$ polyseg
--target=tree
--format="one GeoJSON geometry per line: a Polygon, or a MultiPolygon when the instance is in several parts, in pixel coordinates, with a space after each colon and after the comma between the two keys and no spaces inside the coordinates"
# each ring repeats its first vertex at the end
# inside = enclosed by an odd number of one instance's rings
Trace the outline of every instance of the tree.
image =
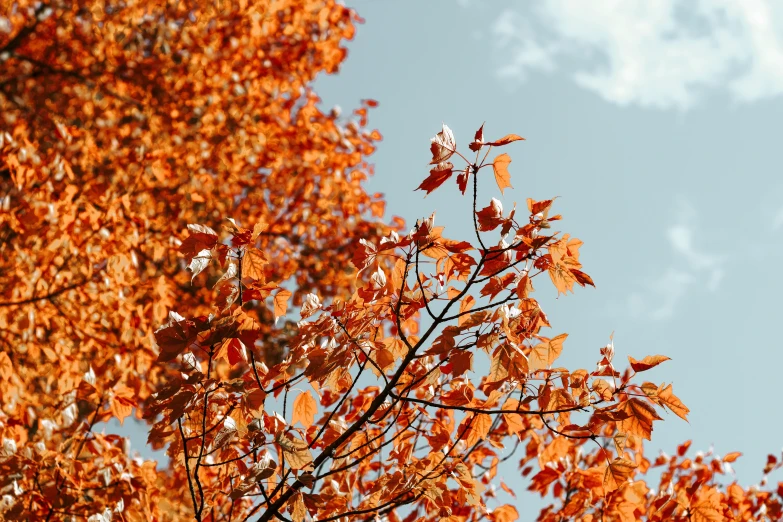
{"type": "MultiPolygon", "coordinates": [[[[685,419],[688,411],[667,385],[641,381],[640,374],[668,359],[649,355],[617,371],[611,343],[598,351],[595,371],[557,367],[566,335],[544,336],[549,321],[533,296],[533,282],[548,276],[559,294],[593,283],[579,261],[580,240],[551,230],[553,201],[528,201],[524,220],[495,200],[478,204],[478,185],[493,177],[501,192],[510,186],[510,155],[492,150],[523,139],[513,133],[495,141],[484,140],[482,125],[465,152],[446,125],[431,141],[432,169],[419,188],[428,194],[453,177],[474,222],[474,239],[447,239],[432,214],[405,233],[400,218],[383,223],[384,201],[361,187],[373,168],[366,162],[381,134],[366,130],[369,99],[346,120],[336,111],[322,113],[310,84],[318,72],[335,72],[346,54],[340,45],[362,19],[332,1],[210,2],[16,2],[7,11],[0,41],[0,178],[3,212],[0,216],[0,437],[0,512],[5,519],[250,520],[515,520],[519,513],[496,497],[496,473],[501,461],[516,457],[532,491],[553,498],[539,520],[704,520],[781,518],[780,493],[722,484],[719,477],[738,455],[685,457],[688,443],[650,463],[642,447],[665,410],[685,419]],[[134,413],[149,424],[149,443],[168,452],[168,467],[130,457],[122,437],[94,432],[96,424],[116,416],[121,422],[134,413]],[[661,468],[656,494],[644,480],[648,469],[661,468]]],[[[764,474],[779,467],[771,456],[764,474]]]]}

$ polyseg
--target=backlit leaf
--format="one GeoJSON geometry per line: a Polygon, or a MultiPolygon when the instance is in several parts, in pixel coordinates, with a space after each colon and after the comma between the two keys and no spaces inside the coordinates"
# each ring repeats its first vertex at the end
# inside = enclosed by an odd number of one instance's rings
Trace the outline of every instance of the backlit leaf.
{"type": "Polygon", "coordinates": [[[247,248],[242,259],[242,278],[249,278],[263,283],[265,279],[265,275],[264,268],[268,261],[263,252],[255,248],[247,248]]]}
{"type": "Polygon", "coordinates": [[[317,405],[315,400],[308,391],[304,391],[297,396],[293,403],[293,413],[291,421],[291,424],[294,424],[299,421],[305,428],[309,428],[313,424],[315,416],[317,412],[317,405]]]}
{"type": "Polygon", "coordinates": [[[285,289],[281,289],[275,294],[274,301],[274,312],[275,320],[283,316],[287,313],[287,300],[291,297],[292,293],[285,289]]]}
{"type": "Polygon", "coordinates": [[[513,188],[510,182],[510,175],[508,171],[508,167],[511,162],[511,157],[504,153],[497,157],[495,159],[493,163],[493,170],[497,184],[502,194],[505,188],[513,188]]]}

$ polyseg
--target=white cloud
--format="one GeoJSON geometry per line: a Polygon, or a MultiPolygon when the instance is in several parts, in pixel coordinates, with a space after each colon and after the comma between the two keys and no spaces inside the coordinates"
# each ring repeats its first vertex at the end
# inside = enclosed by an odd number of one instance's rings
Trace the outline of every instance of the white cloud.
{"type": "Polygon", "coordinates": [[[723,265],[724,261],[722,256],[705,252],[696,246],[697,239],[696,228],[697,215],[693,207],[685,201],[680,200],[676,223],[669,227],[666,232],[673,256],[672,262],[659,274],[655,276],[646,284],[644,289],[633,293],[628,297],[627,308],[630,314],[635,317],[644,317],[655,320],[664,320],[673,316],[682,300],[688,292],[701,287],[713,292],[717,291],[724,275],[723,265]]]}
{"type": "Polygon", "coordinates": [[[635,104],[647,107],[686,109],[694,105],[705,91],[726,89],[737,101],[750,102],[783,94],[783,3],[769,0],[593,0],[544,0],[522,4],[519,10],[506,10],[494,23],[493,32],[502,64],[496,72],[505,81],[524,81],[531,71],[561,71],[579,85],[614,103],[622,105],[635,104]]]}

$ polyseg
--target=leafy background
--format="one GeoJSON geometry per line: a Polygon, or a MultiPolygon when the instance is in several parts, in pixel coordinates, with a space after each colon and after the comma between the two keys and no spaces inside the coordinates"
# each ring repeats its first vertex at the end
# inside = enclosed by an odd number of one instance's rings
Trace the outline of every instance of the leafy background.
{"type": "MultiPolygon", "coordinates": [[[[783,357],[779,348],[780,296],[783,280],[777,268],[783,256],[783,182],[780,173],[780,122],[783,111],[783,7],[764,1],[727,4],[663,0],[654,3],[597,1],[589,3],[549,1],[532,3],[348,1],[366,21],[349,47],[349,56],[338,75],[321,77],[315,85],[326,106],[356,107],[363,97],[381,102],[370,114],[371,124],[385,136],[373,158],[377,170],[368,191],[386,193],[388,215],[402,215],[410,225],[433,210],[449,237],[471,237],[468,204],[453,185],[426,197],[412,190],[427,176],[428,143],[443,121],[453,129],[459,143],[466,143],[483,121],[488,138],[514,132],[528,139],[515,149],[511,169],[513,188],[501,198],[505,209],[526,199],[559,196],[554,209],[565,216],[562,228],[584,241],[581,260],[598,286],[560,300],[538,296],[557,333],[569,332],[561,360],[566,367],[589,367],[613,331],[617,358],[657,353],[673,358],[647,378],[673,381],[678,395],[691,410],[689,425],[670,414],[655,430],[650,448],[673,452],[678,443],[692,438],[694,448],[725,454],[738,449],[745,455],[733,464],[739,482],[746,487],[759,479],[767,455],[780,450],[779,373],[783,357]]],[[[512,462],[500,474],[511,487],[525,488],[512,462]]],[[[130,426],[136,448],[146,455],[144,431],[130,426]]],[[[483,197],[501,197],[486,184],[483,197]]]]}

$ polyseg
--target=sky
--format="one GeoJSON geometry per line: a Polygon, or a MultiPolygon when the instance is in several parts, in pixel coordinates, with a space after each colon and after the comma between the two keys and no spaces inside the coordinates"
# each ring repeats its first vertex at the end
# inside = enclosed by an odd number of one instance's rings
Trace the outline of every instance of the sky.
{"type": "Polygon", "coordinates": [[[677,444],[692,438],[694,449],[745,453],[734,465],[737,478],[745,486],[757,483],[768,453],[781,454],[783,426],[779,413],[781,353],[779,335],[783,278],[776,269],[783,259],[783,179],[781,175],[783,96],[783,5],[772,1],[621,0],[509,2],[348,0],[364,19],[339,74],[320,78],[315,87],[326,107],[354,108],[362,98],[375,98],[381,105],[370,113],[370,124],[385,136],[371,159],[377,171],[368,188],[386,194],[388,213],[402,216],[410,224],[436,210],[436,224],[446,225],[446,237],[471,239],[469,203],[450,182],[428,197],[413,191],[428,174],[429,142],[445,121],[464,147],[482,122],[488,139],[516,132],[527,140],[508,147],[513,188],[501,196],[490,181],[479,194],[486,204],[494,196],[508,209],[516,203],[559,196],[554,209],[565,217],[558,229],[584,240],[580,260],[597,285],[557,299],[552,285],[537,283],[536,292],[556,334],[569,332],[562,360],[569,368],[592,368],[613,331],[617,365],[624,367],[627,355],[665,354],[673,359],[645,375],[647,380],[673,382],[675,392],[691,410],[689,424],[670,414],[656,426],[647,453],[673,452],[677,444]]]}
{"type": "MultiPolygon", "coordinates": [[[[480,207],[496,196],[508,210],[516,202],[524,210],[526,198],[543,199],[559,196],[554,209],[565,217],[558,229],[584,240],[580,260],[597,285],[555,300],[554,286],[538,283],[536,293],[552,324],[551,336],[569,332],[561,362],[567,367],[592,369],[613,331],[617,367],[625,367],[626,356],[665,355],[673,359],[645,375],[646,380],[673,382],[674,391],[691,410],[689,424],[671,414],[655,425],[647,455],[674,451],[678,444],[692,438],[694,449],[745,453],[733,466],[741,485],[758,483],[768,453],[781,454],[783,425],[780,416],[780,370],[783,358],[778,335],[783,277],[777,269],[783,259],[783,178],[780,174],[783,131],[783,5],[770,0],[715,0],[482,2],[477,0],[395,1],[347,0],[364,18],[339,74],[320,78],[314,86],[326,109],[336,105],[349,112],[367,97],[381,104],[370,112],[370,125],[385,136],[372,160],[376,172],[367,190],[386,194],[388,215],[402,215],[410,225],[436,211],[436,224],[446,226],[446,237],[472,239],[469,203],[451,182],[427,197],[414,190],[428,174],[429,141],[446,122],[464,147],[482,122],[488,139],[516,132],[527,140],[508,147],[513,188],[501,196],[491,181],[479,192],[480,207]]],[[[513,487],[514,468],[503,470],[504,480],[513,487]]]]}

